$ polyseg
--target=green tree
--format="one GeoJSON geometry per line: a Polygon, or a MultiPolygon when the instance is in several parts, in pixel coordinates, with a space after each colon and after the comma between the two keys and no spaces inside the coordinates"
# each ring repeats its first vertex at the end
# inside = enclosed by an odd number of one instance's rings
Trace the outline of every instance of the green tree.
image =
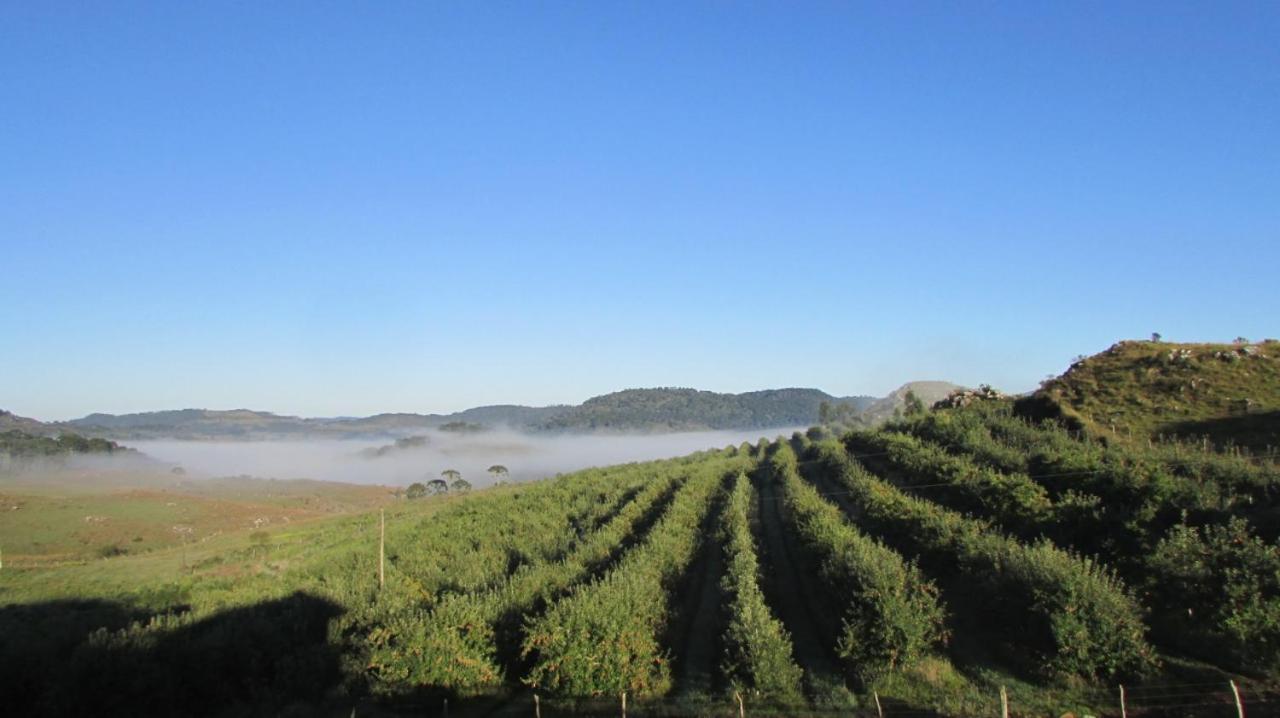
{"type": "Polygon", "coordinates": [[[408,487],[406,493],[407,498],[412,499],[416,499],[421,498],[427,495],[427,488],[423,483],[415,482],[408,487]]]}
{"type": "Polygon", "coordinates": [[[925,413],[925,407],[921,399],[915,394],[913,390],[908,390],[904,398],[904,410],[903,412],[905,416],[913,416],[925,413]]]}
{"type": "MultiPolygon", "coordinates": [[[[444,480],[438,479],[433,479],[427,483],[426,488],[427,492],[433,495],[438,495],[447,493],[449,489],[448,485],[444,480]]],[[[460,481],[460,473],[458,476],[460,481]]],[[[452,473],[457,474],[457,472],[452,473]]]]}
{"type": "Polygon", "coordinates": [[[470,490],[473,486],[469,482],[462,478],[458,478],[450,484],[450,490],[456,492],[465,492],[470,490]]]}
{"type": "Polygon", "coordinates": [[[441,472],[441,475],[446,481],[451,482],[455,481],[461,478],[461,472],[451,468],[441,472]]]}
{"type": "Polygon", "coordinates": [[[819,423],[823,425],[831,423],[832,417],[832,408],[830,403],[826,401],[822,401],[819,406],[819,423]]]}
{"type": "Polygon", "coordinates": [[[495,477],[495,482],[499,483],[507,477],[509,473],[507,467],[500,465],[492,465],[486,471],[495,477]]]}

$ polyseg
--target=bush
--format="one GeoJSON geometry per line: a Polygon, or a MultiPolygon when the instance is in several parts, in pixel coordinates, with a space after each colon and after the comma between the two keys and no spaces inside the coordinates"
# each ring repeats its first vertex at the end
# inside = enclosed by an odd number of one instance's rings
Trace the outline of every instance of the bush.
{"type": "Polygon", "coordinates": [[[802,671],[794,662],[790,636],[779,620],[772,615],[759,585],[759,565],[750,525],[750,509],[754,493],[747,475],[741,474],[735,480],[723,512],[720,530],[726,566],[721,586],[724,595],[725,619],[723,672],[733,686],[762,696],[787,700],[799,699],[802,671]]]}
{"type": "Polygon", "coordinates": [[[1183,524],[1174,527],[1158,545],[1149,561],[1151,569],[1148,588],[1164,620],[1171,623],[1169,634],[1191,638],[1182,645],[1219,657],[1219,649],[1226,649],[1238,667],[1275,666],[1280,660],[1280,544],[1266,542],[1252,534],[1248,522],[1234,518],[1228,524],[1199,528],[1183,524]]]}
{"type": "Polygon", "coordinates": [[[573,696],[616,695],[624,690],[634,695],[662,695],[671,687],[670,660],[660,647],[659,636],[670,620],[669,602],[674,584],[693,558],[700,544],[699,527],[727,473],[736,474],[747,465],[741,460],[707,461],[691,469],[691,476],[677,494],[664,515],[642,543],[599,580],[578,587],[527,628],[523,653],[535,661],[526,683],[536,688],[573,696]]]}
{"type": "Polygon", "coordinates": [[[859,523],[908,556],[916,556],[926,571],[946,581],[948,588],[967,599],[968,607],[992,631],[1030,652],[1037,667],[1046,675],[1112,676],[1145,671],[1155,665],[1154,653],[1146,641],[1141,609],[1117,577],[1097,564],[1066,552],[1045,541],[1029,546],[991,530],[987,525],[906,494],[870,474],[850,460],[841,446],[831,442],[815,445],[818,471],[847,491],[851,501],[860,511],[859,523]]]}
{"type": "Polygon", "coordinates": [[[944,615],[935,585],[925,580],[916,566],[907,563],[902,556],[864,535],[845,520],[838,509],[823,498],[799,477],[795,454],[784,444],[765,463],[772,479],[780,485],[784,511],[791,530],[798,534],[826,588],[844,604],[836,650],[850,677],[864,685],[893,669],[912,665],[945,638],[944,615]]]}

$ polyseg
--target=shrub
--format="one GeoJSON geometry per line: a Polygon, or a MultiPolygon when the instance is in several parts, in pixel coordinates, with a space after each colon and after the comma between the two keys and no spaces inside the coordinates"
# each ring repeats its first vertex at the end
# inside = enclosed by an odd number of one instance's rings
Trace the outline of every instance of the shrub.
{"type": "Polygon", "coordinates": [[[937,589],[921,575],[917,567],[906,562],[902,556],[859,532],[843,518],[840,512],[799,477],[795,455],[785,444],[768,459],[766,466],[774,481],[780,484],[783,506],[790,527],[800,538],[826,588],[844,604],[836,650],[851,677],[865,685],[889,670],[911,665],[944,639],[944,612],[940,604],[937,589]]]}
{"type": "Polygon", "coordinates": [[[759,565],[750,525],[750,508],[754,493],[747,475],[741,474],[735,479],[723,512],[720,530],[726,568],[721,584],[724,600],[726,626],[724,634],[725,655],[721,668],[731,684],[738,688],[752,691],[759,695],[787,700],[799,698],[802,672],[792,658],[793,649],[790,636],[777,618],[772,615],[759,585],[759,565]]]}

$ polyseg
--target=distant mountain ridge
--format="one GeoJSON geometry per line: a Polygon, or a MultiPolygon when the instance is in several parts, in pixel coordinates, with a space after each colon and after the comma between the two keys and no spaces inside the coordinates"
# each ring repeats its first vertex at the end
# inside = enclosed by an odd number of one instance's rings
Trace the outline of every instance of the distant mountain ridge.
{"type": "Polygon", "coordinates": [[[858,403],[867,397],[835,397],[817,389],[791,388],[750,392],[739,394],[727,394],[684,388],[661,388],[657,389],[631,389],[592,398],[543,424],[543,429],[577,431],[674,431],[765,428],[807,425],[816,423],[820,404],[858,403]]]}
{"type": "Polygon", "coordinates": [[[183,409],[119,415],[97,413],[78,419],[44,425],[53,428],[64,427],[84,434],[121,439],[173,438],[242,440],[250,439],[315,438],[392,438],[453,422],[460,422],[509,425],[522,428],[555,416],[569,407],[529,407],[500,405],[474,408],[450,414],[387,413],[364,417],[308,418],[244,409],[227,410],[183,409]]]}
{"type": "Polygon", "coordinates": [[[630,389],[594,397],[580,404],[533,407],[514,405],[487,405],[449,414],[386,413],[363,417],[307,418],[246,409],[225,410],[183,409],[116,415],[97,412],[71,421],[44,423],[6,413],[0,416],[0,425],[22,423],[24,430],[55,435],[62,430],[117,440],[141,440],[166,438],[208,440],[247,440],[305,438],[395,438],[457,422],[514,428],[534,432],[665,432],[703,430],[772,428],[816,424],[820,403],[847,404],[860,411],[878,400],[870,396],[836,397],[816,389],[802,388],[773,389],[735,394],[680,388],[630,389]]]}

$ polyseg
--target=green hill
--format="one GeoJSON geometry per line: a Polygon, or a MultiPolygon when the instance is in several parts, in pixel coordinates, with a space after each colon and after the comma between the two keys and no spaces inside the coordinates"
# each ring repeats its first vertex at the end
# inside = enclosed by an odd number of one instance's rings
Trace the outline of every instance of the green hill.
{"type": "Polygon", "coordinates": [[[98,438],[86,438],[76,434],[65,432],[55,437],[29,433],[15,428],[0,432],[0,471],[14,464],[27,460],[93,454],[108,454],[133,451],[112,441],[98,438]]]}
{"type": "Polygon", "coordinates": [[[1036,393],[1020,402],[1020,411],[1040,416],[1060,416],[1077,427],[1101,435],[1144,440],[1166,436],[1208,440],[1219,446],[1235,445],[1259,449],[1280,445],[1280,342],[1268,340],[1261,343],[1185,344],[1148,341],[1123,341],[1098,354],[1075,362],[1065,374],[1049,381],[1036,393]]]}
{"type": "Polygon", "coordinates": [[[877,401],[874,397],[835,397],[816,389],[779,389],[731,395],[693,389],[631,389],[595,397],[577,406],[556,405],[543,407],[512,405],[481,406],[450,414],[383,413],[367,417],[306,418],[245,409],[230,410],[184,409],[118,415],[98,413],[65,422],[43,423],[0,411],[0,431],[10,427],[53,436],[66,429],[85,435],[120,440],[171,438],[203,440],[246,440],[316,438],[390,438],[419,434],[424,430],[462,424],[491,428],[503,426],[527,431],[638,432],[771,428],[806,425],[817,422],[819,406],[824,402],[861,411],[877,401]]]}
{"type": "Polygon", "coordinates": [[[34,436],[55,436],[59,433],[56,428],[34,419],[18,416],[6,410],[0,410],[0,431],[17,430],[34,436]]]}
{"type": "Polygon", "coordinates": [[[856,403],[860,398],[837,398],[816,389],[791,388],[732,394],[681,388],[658,388],[654,389],[631,389],[595,397],[542,424],[539,428],[555,431],[668,431],[765,428],[807,425],[817,422],[820,404],[856,403]]]}

